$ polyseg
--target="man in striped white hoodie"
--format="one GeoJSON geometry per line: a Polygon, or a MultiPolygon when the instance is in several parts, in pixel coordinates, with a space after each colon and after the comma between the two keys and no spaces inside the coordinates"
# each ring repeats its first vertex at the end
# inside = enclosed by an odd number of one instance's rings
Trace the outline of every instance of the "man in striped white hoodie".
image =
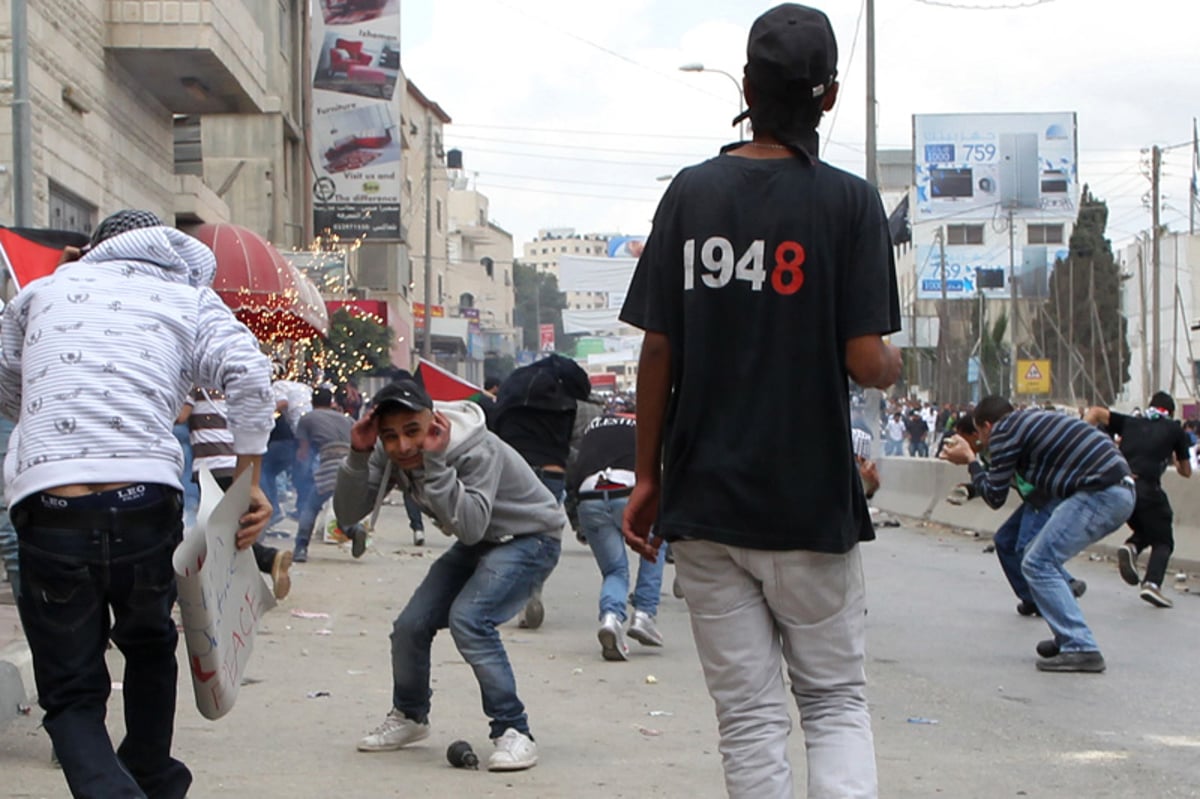
{"type": "Polygon", "coordinates": [[[176,598],[172,553],[182,534],[181,449],[171,429],[190,387],[197,384],[220,387],[227,398],[240,471],[254,471],[255,489],[237,537],[239,548],[249,547],[268,522],[271,509],[257,486],[257,473],[272,423],[270,365],[254,338],[210,288],[216,262],[209,248],[144,211],[121,211],[99,224],[81,258],[26,286],[6,308],[0,330],[0,412],[17,423],[9,491],[10,514],[18,534],[21,562],[19,611],[32,654],[40,706],[73,797],[181,799],[192,781],[187,767],[170,756],[176,696],[176,628],[170,614],[176,598]],[[109,639],[123,652],[126,737],[115,752],[104,723],[111,682],[104,660],[109,639]]]}

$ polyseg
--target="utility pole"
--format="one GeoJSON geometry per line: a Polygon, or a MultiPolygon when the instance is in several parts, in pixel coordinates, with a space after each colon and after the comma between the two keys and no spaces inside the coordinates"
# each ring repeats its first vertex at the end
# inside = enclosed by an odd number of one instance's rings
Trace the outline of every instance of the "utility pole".
{"type": "Polygon", "coordinates": [[[1146,391],[1158,391],[1161,384],[1161,301],[1160,288],[1161,278],[1160,241],[1161,173],[1162,149],[1156,145],[1152,148],[1151,178],[1152,248],[1151,264],[1152,268],[1152,365],[1151,370],[1152,386],[1146,387],[1146,391]]]}
{"type": "Polygon", "coordinates": [[[865,0],[866,32],[866,180],[873,186],[878,187],[877,160],[877,150],[875,60],[875,25],[874,0],[865,0]]]}
{"type": "Polygon", "coordinates": [[[1066,361],[1072,399],[1075,398],[1074,382],[1075,378],[1075,362],[1076,358],[1075,335],[1075,263],[1072,256],[1067,262],[1068,271],[1068,312],[1067,319],[1068,349],[1066,361]]]}
{"type": "Polygon", "coordinates": [[[1200,178],[1198,174],[1200,170],[1200,134],[1197,127],[1197,119],[1193,118],[1192,161],[1192,173],[1189,192],[1189,235],[1196,235],[1196,216],[1197,208],[1200,204],[1200,178]]]}
{"type": "Polygon", "coordinates": [[[1018,371],[1019,345],[1018,341],[1020,316],[1018,304],[1019,295],[1015,267],[1015,241],[1014,210],[1011,206],[1008,210],[1009,262],[1010,268],[1009,272],[1011,308],[1011,362],[1012,381],[1011,392],[1012,396],[1016,396],[1019,376],[1018,371]]]}
{"type": "Polygon", "coordinates": [[[13,149],[14,226],[33,226],[31,105],[29,92],[27,0],[11,0],[10,12],[13,98],[12,103],[13,149]]]}
{"type": "MultiPolygon", "coordinates": [[[[945,226],[938,228],[936,235],[939,248],[941,283],[941,297],[939,305],[938,368],[938,395],[935,399],[944,404],[951,394],[949,368],[950,355],[949,348],[949,328],[947,308],[947,268],[945,250],[945,226]]],[[[955,400],[960,399],[955,395],[955,400]]]]}
{"type": "Polygon", "coordinates": [[[424,244],[424,326],[422,348],[422,353],[425,358],[432,361],[432,237],[432,179],[433,145],[432,113],[427,107],[425,118],[425,163],[424,186],[425,217],[424,244]]]}

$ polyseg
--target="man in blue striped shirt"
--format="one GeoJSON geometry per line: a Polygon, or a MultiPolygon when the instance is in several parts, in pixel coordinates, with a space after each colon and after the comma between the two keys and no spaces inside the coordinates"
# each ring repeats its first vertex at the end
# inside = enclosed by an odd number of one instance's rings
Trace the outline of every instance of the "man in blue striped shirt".
{"type": "Polygon", "coordinates": [[[1005,398],[993,396],[984,398],[975,409],[974,416],[980,442],[990,452],[990,467],[983,467],[966,441],[956,436],[943,451],[943,459],[969,467],[973,485],[991,508],[1003,506],[1018,467],[1026,480],[1054,498],[1062,499],[1037,537],[1028,546],[1020,567],[1040,612],[1054,634],[1054,639],[1038,643],[1038,670],[1058,672],[1103,672],[1106,664],[1060,566],[1088,546],[1120,528],[1132,513],[1135,497],[1130,468],[1110,438],[1079,419],[1038,409],[1015,411],[1005,398]]]}

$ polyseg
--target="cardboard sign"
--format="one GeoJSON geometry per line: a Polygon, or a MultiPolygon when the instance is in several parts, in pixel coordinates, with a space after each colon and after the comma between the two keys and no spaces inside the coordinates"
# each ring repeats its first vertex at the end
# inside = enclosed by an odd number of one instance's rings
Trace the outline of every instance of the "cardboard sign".
{"type": "Polygon", "coordinates": [[[245,471],[224,494],[207,468],[201,468],[199,474],[201,497],[195,526],[188,531],[173,555],[184,636],[197,707],[204,717],[215,721],[233,708],[252,649],[259,619],[275,605],[274,597],[258,570],[251,549],[236,550],[236,536],[240,517],[249,506],[251,471],[245,471]]]}

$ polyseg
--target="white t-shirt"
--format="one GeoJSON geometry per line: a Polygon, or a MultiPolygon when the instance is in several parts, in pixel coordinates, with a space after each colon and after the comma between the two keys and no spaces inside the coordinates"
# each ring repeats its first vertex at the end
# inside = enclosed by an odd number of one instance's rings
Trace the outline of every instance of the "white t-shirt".
{"type": "Polygon", "coordinates": [[[276,403],[285,400],[288,404],[285,414],[287,421],[293,433],[297,430],[300,419],[306,414],[312,410],[312,390],[307,384],[289,380],[277,380],[271,385],[276,403]]]}
{"type": "Polygon", "coordinates": [[[886,430],[889,440],[896,442],[903,441],[906,430],[904,423],[893,418],[888,421],[886,430]]]}

